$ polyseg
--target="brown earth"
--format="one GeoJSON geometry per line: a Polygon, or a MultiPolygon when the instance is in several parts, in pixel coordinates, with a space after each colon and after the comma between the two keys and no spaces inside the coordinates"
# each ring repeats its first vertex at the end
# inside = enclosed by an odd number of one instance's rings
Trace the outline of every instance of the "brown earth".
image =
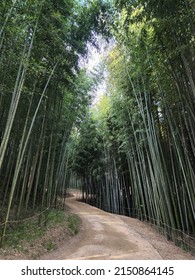
{"type": "Polygon", "coordinates": [[[64,242],[60,248],[52,252],[42,255],[41,259],[46,259],[59,260],[66,259],[79,260],[83,259],[88,260],[115,260],[119,259],[126,260],[159,260],[163,259],[168,260],[170,259],[175,260],[193,260],[195,257],[176,246],[172,242],[168,241],[147,224],[135,219],[127,217],[111,214],[91,206],[78,201],[73,197],[67,198],[67,205],[71,210],[72,212],[80,217],[82,221],[81,229],[78,235],[64,242]]]}

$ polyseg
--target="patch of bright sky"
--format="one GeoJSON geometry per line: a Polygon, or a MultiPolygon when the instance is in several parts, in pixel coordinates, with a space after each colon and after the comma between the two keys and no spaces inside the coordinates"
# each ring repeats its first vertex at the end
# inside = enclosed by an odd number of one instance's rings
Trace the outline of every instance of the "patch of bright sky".
{"type": "MultiPolygon", "coordinates": [[[[97,68],[108,55],[109,51],[113,48],[113,43],[109,43],[104,39],[98,35],[97,39],[98,45],[98,49],[94,46],[92,44],[88,43],[88,54],[87,58],[82,58],[80,61],[80,67],[82,68],[86,68],[89,75],[97,68]]],[[[93,98],[92,106],[96,107],[95,106],[99,101],[103,95],[103,94],[107,93],[107,72],[105,68],[101,81],[98,86],[97,86],[93,92],[94,100],[93,98]]]]}

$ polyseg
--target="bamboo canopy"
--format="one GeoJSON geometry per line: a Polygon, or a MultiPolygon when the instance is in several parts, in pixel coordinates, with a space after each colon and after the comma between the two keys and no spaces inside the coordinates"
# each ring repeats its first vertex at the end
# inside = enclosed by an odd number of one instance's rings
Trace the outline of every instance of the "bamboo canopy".
{"type": "MultiPolygon", "coordinates": [[[[2,243],[12,226],[10,221],[17,221],[29,217],[32,213],[46,213],[53,207],[64,207],[67,187],[81,188],[83,200],[109,212],[131,216],[151,223],[170,239],[177,240],[178,245],[185,244],[193,247],[195,235],[195,33],[195,15],[193,1],[159,0],[157,6],[154,0],[120,1],[110,1],[96,0],[85,3],[77,0],[39,1],[22,0],[8,1],[2,0],[0,6],[0,185],[0,226],[2,243]],[[99,68],[90,73],[80,65],[81,58],[86,59],[89,43],[97,47],[99,34],[108,41],[111,40],[113,46],[99,68]],[[102,83],[103,69],[106,69],[106,90],[95,108],[91,105],[93,93],[98,84],[102,83]]],[[[44,217],[40,214],[40,221],[44,217]]]]}

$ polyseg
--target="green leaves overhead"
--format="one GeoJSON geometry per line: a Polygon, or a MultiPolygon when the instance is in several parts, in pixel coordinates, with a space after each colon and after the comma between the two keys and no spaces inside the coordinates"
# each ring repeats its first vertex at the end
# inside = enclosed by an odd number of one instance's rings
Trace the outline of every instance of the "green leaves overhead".
{"type": "Polygon", "coordinates": [[[90,1],[66,0],[35,1],[27,0],[6,1],[2,0],[0,6],[0,91],[0,181],[1,185],[0,196],[1,207],[0,218],[4,223],[3,234],[4,238],[13,208],[16,209],[16,219],[29,208],[47,208],[58,203],[64,203],[64,199],[59,200],[60,195],[63,199],[71,178],[83,191],[83,197],[89,202],[111,212],[125,214],[148,220],[160,227],[170,236],[170,229],[174,228],[183,233],[194,237],[195,203],[195,194],[194,189],[195,171],[195,75],[194,2],[190,0],[168,1],[141,0],[129,1],[118,0],[114,1],[98,0],[90,1]],[[101,66],[92,77],[87,76],[87,72],[79,68],[79,57],[86,57],[88,42],[97,47],[99,33],[108,40],[112,37],[113,47],[106,60],[106,75],[108,80],[104,95],[95,109],[90,107],[94,88],[103,79],[101,66]]]}
{"type": "Polygon", "coordinates": [[[79,138],[87,144],[78,147],[85,153],[77,162],[82,161],[82,170],[79,174],[79,180],[85,174],[82,184],[85,200],[108,211],[135,216],[141,219],[150,221],[162,229],[169,238],[177,241],[177,234],[181,234],[183,239],[187,234],[189,239],[194,236],[195,210],[195,193],[194,188],[195,172],[195,136],[194,132],[195,122],[195,89],[194,30],[195,22],[193,1],[168,1],[137,0],[133,1],[114,1],[112,25],[110,29],[115,40],[115,44],[110,52],[107,62],[108,81],[106,94],[96,107],[94,120],[101,150],[97,158],[94,152],[98,146],[89,129],[79,131],[79,138]],[[81,160],[89,154],[94,156],[85,161],[81,160]],[[87,148],[92,146],[93,150],[89,152],[87,148]],[[97,164],[93,164],[95,157],[97,164]]]}

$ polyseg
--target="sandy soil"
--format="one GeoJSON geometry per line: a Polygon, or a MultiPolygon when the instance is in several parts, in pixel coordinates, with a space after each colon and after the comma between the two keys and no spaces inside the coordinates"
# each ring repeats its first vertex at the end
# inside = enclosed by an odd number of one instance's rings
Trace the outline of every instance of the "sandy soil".
{"type": "Polygon", "coordinates": [[[77,236],[66,242],[57,250],[42,256],[41,259],[47,259],[60,260],[64,259],[81,260],[83,259],[88,260],[113,260],[117,259],[128,260],[150,260],[173,259],[182,260],[195,259],[190,253],[185,252],[167,240],[148,225],[138,220],[127,217],[111,214],[91,206],[75,200],[74,196],[67,199],[67,205],[71,210],[74,213],[80,217],[82,221],[82,226],[80,232],[77,236]]]}

